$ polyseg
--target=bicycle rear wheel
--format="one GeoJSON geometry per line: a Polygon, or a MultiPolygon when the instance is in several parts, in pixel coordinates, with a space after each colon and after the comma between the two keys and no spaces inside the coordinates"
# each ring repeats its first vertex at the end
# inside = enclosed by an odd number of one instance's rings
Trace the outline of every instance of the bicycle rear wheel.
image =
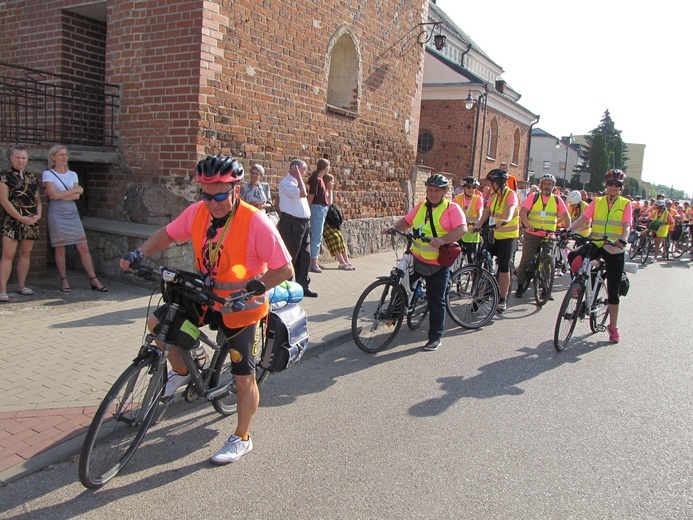
{"type": "Polygon", "coordinates": [[[485,269],[475,266],[466,266],[451,275],[450,284],[445,296],[447,312],[453,321],[464,328],[475,329],[483,326],[490,322],[496,311],[499,300],[499,287],[494,277],[485,269]]]}
{"type": "Polygon", "coordinates": [[[554,282],[555,270],[554,260],[553,257],[545,256],[539,261],[533,281],[534,287],[534,298],[537,305],[541,307],[550,299],[554,282]]]}
{"type": "Polygon", "coordinates": [[[574,331],[577,321],[580,316],[580,312],[584,293],[584,287],[579,281],[573,281],[570,285],[565,295],[557,317],[554,334],[554,346],[557,351],[562,351],[567,347],[574,331]]]}
{"type": "Polygon", "coordinates": [[[679,240],[675,249],[671,253],[674,258],[680,258],[685,252],[689,251],[690,247],[690,237],[685,231],[681,236],[679,240]]]}
{"type": "Polygon", "coordinates": [[[403,288],[391,280],[377,280],[364,290],[355,307],[352,317],[352,336],[358,348],[368,353],[375,353],[385,348],[392,342],[399,331],[404,317],[406,298],[403,288]]]}
{"type": "MultiPolygon", "coordinates": [[[[233,375],[231,371],[232,365],[230,357],[230,347],[220,331],[217,337],[217,343],[224,342],[220,355],[214,368],[214,372],[210,381],[210,388],[215,388],[230,383],[229,390],[227,394],[219,396],[212,401],[213,408],[219,413],[226,416],[236,413],[237,409],[237,386],[233,375]]],[[[267,342],[265,331],[265,323],[263,320],[260,325],[261,329],[260,334],[260,339],[261,345],[255,349],[255,376],[258,388],[270,373],[260,366],[261,357],[267,342]]]]}
{"type": "Polygon", "coordinates": [[[79,466],[79,478],[84,486],[91,489],[98,489],[118,474],[136,451],[153,420],[164,386],[163,371],[155,371],[158,360],[155,355],[151,354],[134,363],[124,371],[109,391],[97,411],[88,430],[80,455],[79,466]]]}
{"type": "Polygon", "coordinates": [[[411,311],[407,313],[407,326],[412,330],[416,330],[423,322],[429,311],[427,296],[424,294],[422,298],[413,298],[411,306],[411,311]]]}
{"type": "Polygon", "coordinates": [[[605,323],[608,316],[608,303],[606,287],[604,283],[601,281],[595,291],[594,301],[590,315],[590,328],[593,333],[602,332],[605,330],[605,323]]]}

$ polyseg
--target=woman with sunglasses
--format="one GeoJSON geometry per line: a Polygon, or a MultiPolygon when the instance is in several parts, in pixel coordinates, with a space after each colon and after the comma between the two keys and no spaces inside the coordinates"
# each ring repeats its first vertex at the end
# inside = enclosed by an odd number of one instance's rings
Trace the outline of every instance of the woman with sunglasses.
{"type": "MultiPolygon", "coordinates": [[[[593,259],[601,256],[606,262],[609,323],[607,329],[610,341],[618,344],[620,337],[617,326],[619,303],[619,288],[625,264],[624,248],[627,243],[632,221],[632,204],[630,200],[620,195],[626,176],[624,172],[618,169],[611,169],[605,173],[606,194],[600,197],[596,197],[585,209],[582,215],[573,222],[570,227],[572,231],[581,229],[587,224],[591,222],[591,236],[595,248],[591,255],[593,259]]],[[[579,255],[582,247],[569,255],[569,262],[579,255]]]]}

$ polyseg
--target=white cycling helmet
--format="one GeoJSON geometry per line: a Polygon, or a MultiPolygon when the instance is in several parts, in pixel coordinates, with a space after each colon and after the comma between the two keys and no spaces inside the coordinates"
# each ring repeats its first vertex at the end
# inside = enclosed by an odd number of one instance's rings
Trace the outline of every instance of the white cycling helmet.
{"type": "Polygon", "coordinates": [[[572,205],[580,203],[582,200],[581,192],[576,190],[572,190],[567,197],[567,203],[572,205]]]}

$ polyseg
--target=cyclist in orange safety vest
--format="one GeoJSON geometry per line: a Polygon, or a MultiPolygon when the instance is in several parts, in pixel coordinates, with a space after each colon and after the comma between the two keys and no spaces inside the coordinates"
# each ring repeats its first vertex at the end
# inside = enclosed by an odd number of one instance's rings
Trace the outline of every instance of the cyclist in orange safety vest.
{"type": "MultiPolygon", "coordinates": [[[[192,242],[197,272],[217,295],[227,297],[244,288],[249,280],[258,279],[269,289],[294,276],[291,258],[276,228],[264,213],[240,200],[239,193],[244,174],[243,166],[234,158],[219,154],[202,159],[197,165],[195,177],[201,188],[201,200],[189,206],[167,226],[157,231],[135,251],[125,254],[120,261],[121,269],[128,270],[131,263],[138,263],[174,243],[192,242]]],[[[212,307],[184,300],[185,317],[196,325],[214,324],[222,331],[230,346],[231,369],[237,386],[237,428],[210,461],[220,466],[235,461],[254,448],[249,433],[259,402],[259,392],[255,377],[255,364],[258,350],[262,343],[260,322],[268,313],[268,296],[262,295],[249,300],[244,310],[234,312],[217,304],[212,307]]],[[[172,368],[168,375],[164,398],[171,398],[176,390],[190,381],[190,375],[176,348],[167,356],[172,368]]],[[[169,308],[164,305],[151,314],[148,324],[152,332],[158,329],[159,321],[169,308]]]]}

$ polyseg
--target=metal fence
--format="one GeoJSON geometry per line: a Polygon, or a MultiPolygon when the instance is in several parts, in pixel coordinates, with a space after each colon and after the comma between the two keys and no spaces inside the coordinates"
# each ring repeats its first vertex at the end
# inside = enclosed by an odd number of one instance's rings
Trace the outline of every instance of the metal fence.
{"type": "Polygon", "coordinates": [[[68,75],[54,74],[39,70],[0,62],[0,141],[33,144],[60,143],[67,145],[81,145],[105,147],[117,147],[117,138],[114,129],[115,118],[120,99],[118,85],[88,80],[68,75]]]}

